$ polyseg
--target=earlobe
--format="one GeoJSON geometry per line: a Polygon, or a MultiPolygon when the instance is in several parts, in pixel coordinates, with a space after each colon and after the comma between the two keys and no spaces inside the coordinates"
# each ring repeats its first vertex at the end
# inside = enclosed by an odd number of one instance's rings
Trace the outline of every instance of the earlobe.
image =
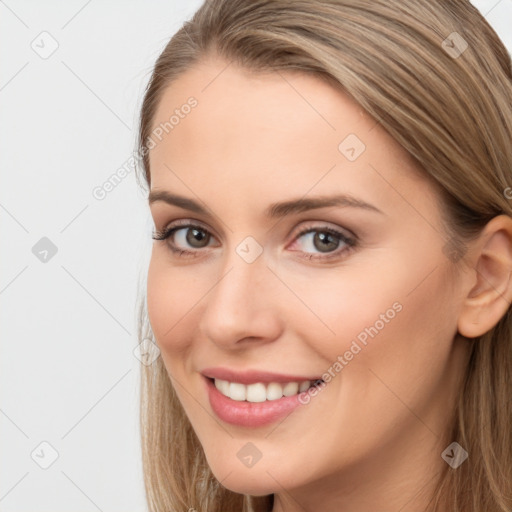
{"type": "Polygon", "coordinates": [[[506,215],[499,215],[491,220],[483,230],[475,245],[477,252],[474,258],[475,264],[470,274],[473,280],[463,304],[458,321],[458,330],[460,334],[468,338],[474,338],[482,335],[492,329],[499,321],[511,306],[512,300],[512,218],[506,215]]]}

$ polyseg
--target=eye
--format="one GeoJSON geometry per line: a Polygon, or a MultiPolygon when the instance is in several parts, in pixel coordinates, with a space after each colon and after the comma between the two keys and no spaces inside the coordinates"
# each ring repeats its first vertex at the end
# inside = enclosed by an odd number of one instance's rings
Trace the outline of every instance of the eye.
{"type": "MultiPolygon", "coordinates": [[[[338,257],[354,248],[357,243],[357,238],[346,234],[336,229],[326,226],[308,226],[298,233],[289,247],[290,251],[301,253],[300,257],[319,260],[338,257]]],[[[209,231],[200,225],[185,222],[172,225],[161,231],[154,231],[152,238],[156,240],[168,240],[168,248],[179,257],[195,257],[201,254],[201,249],[211,246],[215,238],[209,231]]]]}
{"type": "Polygon", "coordinates": [[[323,259],[337,256],[355,247],[356,243],[355,238],[346,235],[341,231],[325,226],[320,227],[311,227],[303,229],[296,237],[293,243],[292,247],[299,245],[301,252],[305,253],[303,257],[310,259],[323,259]]]}
{"type": "Polygon", "coordinates": [[[195,255],[196,250],[207,247],[214,238],[209,231],[201,226],[188,223],[188,224],[175,225],[161,231],[154,231],[152,238],[155,240],[168,240],[168,246],[172,251],[181,255],[195,255]]]}

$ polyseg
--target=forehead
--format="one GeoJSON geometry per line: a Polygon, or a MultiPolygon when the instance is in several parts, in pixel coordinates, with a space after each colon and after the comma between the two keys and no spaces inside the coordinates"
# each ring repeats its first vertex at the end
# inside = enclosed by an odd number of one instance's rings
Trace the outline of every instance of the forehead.
{"type": "Polygon", "coordinates": [[[250,71],[220,59],[210,59],[193,66],[164,90],[153,121],[153,130],[168,126],[150,153],[150,164],[152,188],[168,189],[183,186],[177,182],[176,176],[186,177],[193,190],[203,190],[206,182],[211,187],[227,185],[239,191],[269,193],[268,184],[282,189],[294,185],[296,194],[304,194],[320,180],[326,186],[344,183],[360,191],[374,189],[374,194],[382,194],[399,179],[402,187],[412,188],[419,182],[426,183],[412,158],[382,127],[348,96],[320,77],[298,72],[260,72],[250,71]],[[361,153],[357,160],[349,160],[351,146],[361,153]],[[196,104],[193,108],[185,107],[192,97],[196,104]],[[335,166],[337,173],[327,172],[335,166]],[[174,115],[172,127],[168,121],[174,115]]]}
{"type": "MultiPolygon", "coordinates": [[[[341,90],[328,83],[325,78],[309,73],[294,71],[267,71],[251,70],[223,60],[219,58],[212,58],[198,63],[183,73],[165,89],[158,106],[153,122],[153,127],[164,124],[175,109],[179,109],[191,97],[197,99],[199,108],[194,110],[195,117],[217,116],[219,120],[234,121],[248,129],[251,123],[266,126],[275,130],[299,121],[310,124],[312,129],[320,131],[335,131],[340,128],[350,127],[355,130],[362,120],[375,127],[374,122],[359,105],[352,101],[341,90]],[[340,119],[337,115],[343,108],[345,120],[340,119]]],[[[172,135],[177,135],[180,130],[174,129],[172,135]]]]}

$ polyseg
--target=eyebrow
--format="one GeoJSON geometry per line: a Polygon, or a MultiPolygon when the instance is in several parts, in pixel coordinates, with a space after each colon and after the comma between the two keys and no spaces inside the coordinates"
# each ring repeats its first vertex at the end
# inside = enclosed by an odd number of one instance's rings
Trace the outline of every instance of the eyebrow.
{"type": "MultiPolygon", "coordinates": [[[[265,211],[265,216],[269,218],[279,218],[309,210],[335,206],[357,208],[384,214],[381,210],[375,206],[360,199],[354,197],[348,194],[338,194],[331,196],[321,196],[306,198],[300,198],[271,204],[265,211]]],[[[208,210],[195,200],[167,192],[163,190],[154,190],[150,192],[148,199],[149,205],[159,201],[186,209],[199,214],[208,215],[208,210]]]]}

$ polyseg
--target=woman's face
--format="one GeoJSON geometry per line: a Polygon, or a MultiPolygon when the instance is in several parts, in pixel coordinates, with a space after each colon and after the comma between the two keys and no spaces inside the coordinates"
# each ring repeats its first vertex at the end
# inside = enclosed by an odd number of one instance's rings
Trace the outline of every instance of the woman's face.
{"type": "Polygon", "coordinates": [[[441,464],[456,387],[465,361],[466,347],[456,336],[458,314],[463,294],[452,270],[434,187],[417,172],[410,157],[375,121],[346,96],[318,78],[296,73],[251,74],[222,60],[210,60],[187,71],[165,91],[154,120],[156,146],[150,151],[151,195],[157,198],[150,206],[156,230],[177,229],[167,240],[154,241],[148,277],[148,309],[151,325],[167,371],[216,477],[230,490],[258,495],[289,490],[303,504],[309,499],[308,487],[322,479],[322,491],[374,484],[377,475],[403,486],[441,464]],[[298,396],[300,383],[324,379],[298,396]],[[182,198],[171,205],[162,199],[164,193],[182,198]],[[218,389],[208,377],[219,376],[218,389]]]}

